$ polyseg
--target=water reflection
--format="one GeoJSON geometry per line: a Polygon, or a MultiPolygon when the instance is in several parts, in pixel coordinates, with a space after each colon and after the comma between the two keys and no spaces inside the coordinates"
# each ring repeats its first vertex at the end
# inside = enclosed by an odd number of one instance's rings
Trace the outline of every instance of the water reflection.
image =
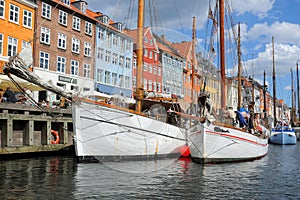
{"type": "Polygon", "coordinates": [[[5,161],[0,161],[0,199],[299,199],[298,184],[300,177],[299,159],[300,145],[294,145],[292,146],[270,146],[270,150],[268,155],[262,159],[250,162],[239,163],[207,165],[203,166],[192,162],[188,159],[148,161],[144,162],[119,162],[109,165],[98,163],[77,163],[73,158],[67,157],[59,157],[28,159],[5,161]]]}
{"type": "Polygon", "coordinates": [[[69,198],[73,195],[72,192],[74,189],[73,177],[75,173],[74,160],[73,158],[63,158],[55,157],[53,158],[48,158],[24,159],[9,161],[1,161],[0,164],[0,189],[1,199],[49,199],[50,196],[52,200],[56,198],[60,199],[64,197],[69,198]]]}

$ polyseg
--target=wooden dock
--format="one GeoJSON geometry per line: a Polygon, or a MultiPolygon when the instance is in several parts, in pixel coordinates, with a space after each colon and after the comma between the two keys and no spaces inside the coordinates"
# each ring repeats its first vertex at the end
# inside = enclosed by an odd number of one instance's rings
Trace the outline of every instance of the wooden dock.
{"type": "Polygon", "coordinates": [[[53,108],[49,108],[43,107],[40,109],[34,106],[28,105],[9,103],[0,103],[0,160],[6,158],[31,154],[35,154],[43,155],[43,154],[67,152],[72,153],[74,147],[73,140],[73,125],[71,109],[53,108]],[[51,133],[51,130],[57,131],[59,138],[57,138],[51,133]],[[58,139],[59,139],[58,145],[52,143],[58,139]]]}

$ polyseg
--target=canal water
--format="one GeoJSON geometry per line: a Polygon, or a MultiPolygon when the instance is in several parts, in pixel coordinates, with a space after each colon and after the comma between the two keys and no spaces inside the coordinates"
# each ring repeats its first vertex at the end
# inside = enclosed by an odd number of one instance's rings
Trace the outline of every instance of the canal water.
{"type": "Polygon", "coordinates": [[[259,160],[241,163],[200,165],[192,162],[188,159],[148,161],[138,162],[90,163],[77,163],[73,157],[53,157],[22,159],[6,161],[0,161],[0,199],[123,199],[252,199],[300,199],[300,146],[299,141],[297,145],[285,146],[270,145],[268,155],[259,160]]]}

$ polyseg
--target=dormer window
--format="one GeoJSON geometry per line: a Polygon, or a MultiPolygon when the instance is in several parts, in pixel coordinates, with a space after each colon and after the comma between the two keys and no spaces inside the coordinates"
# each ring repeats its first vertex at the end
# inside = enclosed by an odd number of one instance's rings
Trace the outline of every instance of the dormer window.
{"type": "Polygon", "coordinates": [[[119,22],[112,24],[113,27],[120,31],[123,31],[123,24],[119,22]]]}
{"type": "Polygon", "coordinates": [[[62,0],[60,1],[64,3],[64,4],[69,6],[70,4],[70,0],[62,0]]]}
{"type": "Polygon", "coordinates": [[[119,23],[118,24],[118,30],[122,31],[123,29],[123,24],[119,23]]]}
{"type": "Polygon", "coordinates": [[[82,4],[81,8],[83,8],[80,10],[84,13],[86,13],[86,8],[87,10],[86,6],[86,2],[82,2],[82,4]]]}
{"type": "Polygon", "coordinates": [[[106,16],[103,16],[102,18],[102,22],[106,24],[108,24],[109,20],[110,19],[106,16]]]}

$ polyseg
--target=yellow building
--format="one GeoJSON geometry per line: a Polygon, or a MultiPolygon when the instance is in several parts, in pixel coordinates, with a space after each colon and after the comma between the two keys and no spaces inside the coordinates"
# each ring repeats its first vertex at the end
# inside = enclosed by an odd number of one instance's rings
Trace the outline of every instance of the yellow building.
{"type": "Polygon", "coordinates": [[[29,43],[33,46],[34,37],[35,11],[37,7],[36,0],[0,0],[0,61],[0,73],[3,73],[2,68],[6,61],[8,61],[9,57],[14,55],[20,52],[25,45],[29,43]]]}

